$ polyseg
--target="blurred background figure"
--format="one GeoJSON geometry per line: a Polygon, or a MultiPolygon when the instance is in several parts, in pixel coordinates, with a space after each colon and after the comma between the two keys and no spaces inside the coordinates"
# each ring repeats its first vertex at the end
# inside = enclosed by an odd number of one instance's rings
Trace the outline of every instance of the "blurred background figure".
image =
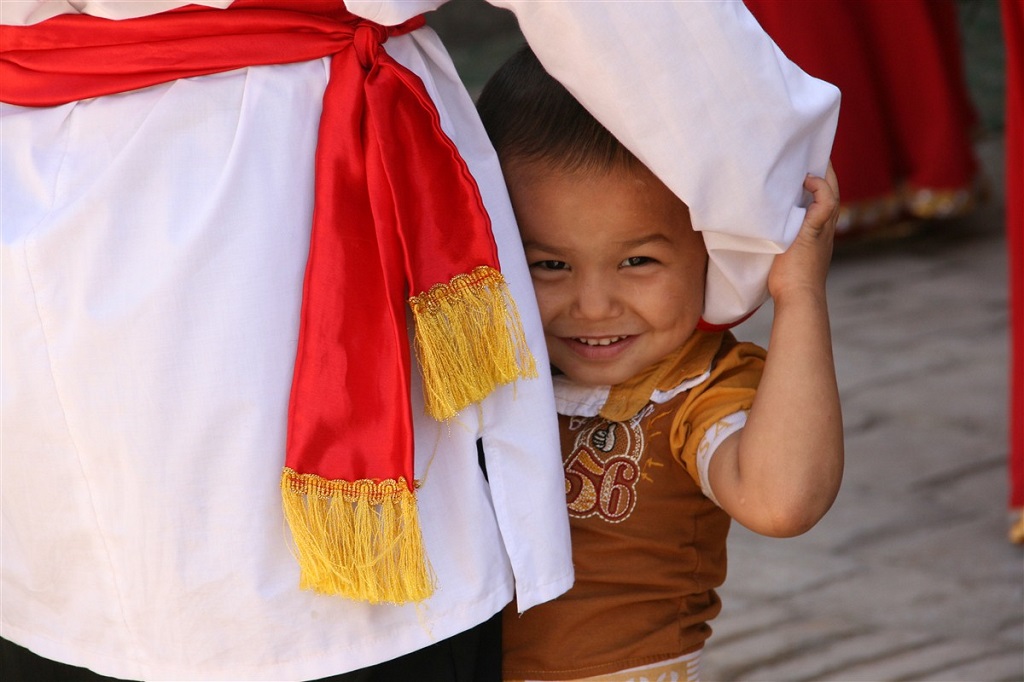
{"type": "Polygon", "coordinates": [[[839,225],[840,234],[894,231],[901,233],[923,220],[961,215],[972,207],[982,186],[973,149],[973,136],[978,119],[970,98],[964,74],[956,2],[945,0],[743,0],[765,30],[794,62],[811,74],[836,84],[843,92],[843,106],[832,159],[841,182],[843,207],[839,225]]]}
{"type": "Polygon", "coordinates": [[[1006,50],[1006,210],[1011,343],[1010,358],[1010,411],[1009,415],[1010,435],[1010,504],[1014,517],[1010,532],[1010,540],[1018,544],[1024,544],[1024,2],[1020,0],[1001,0],[1002,24],[1006,50]]]}
{"type": "MultiPolygon", "coordinates": [[[[744,0],[746,5],[786,54],[809,73],[839,86],[844,98],[832,159],[841,182],[843,206],[838,231],[849,236],[900,235],[920,228],[929,220],[960,216],[971,210],[987,190],[973,147],[981,127],[965,74],[961,23],[956,0],[744,0]],[[829,26],[829,31],[812,31],[814,26],[829,26]]],[[[1022,137],[1021,70],[1024,10],[1023,0],[1001,0],[1002,24],[1006,47],[1006,204],[1010,325],[1009,474],[1010,540],[1024,544],[1024,267],[1024,227],[1022,223],[1024,175],[1021,170],[1022,137]]],[[[977,8],[970,3],[960,3],[959,12],[968,13],[977,8]]]]}

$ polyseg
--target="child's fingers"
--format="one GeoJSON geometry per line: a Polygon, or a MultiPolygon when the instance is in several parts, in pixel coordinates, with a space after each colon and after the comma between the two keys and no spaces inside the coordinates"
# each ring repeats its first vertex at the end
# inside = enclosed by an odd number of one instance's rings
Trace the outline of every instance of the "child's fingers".
{"type": "Polygon", "coordinates": [[[804,188],[813,195],[815,203],[820,203],[827,204],[830,208],[834,205],[838,205],[839,201],[839,191],[837,178],[830,164],[826,172],[826,178],[808,174],[805,179],[804,188]]]}
{"type": "Polygon", "coordinates": [[[839,182],[831,161],[828,162],[825,179],[833,195],[834,206],[833,211],[833,225],[838,221],[841,204],[839,182]]]}
{"type": "Polygon", "coordinates": [[[838,180],[831,161],[829,161],[826,172],[825,179],[834,194],[837,205],[840,203],[840,192],[838,180]]]}
{"type": "Polygon", "coordinates": [[[817,233],[822,231],[829,223],[837,220],[839,209],[838,192],[838,183],[830,165],[826,173],[826,178],[810,175],[805,179],[804,188],[813,195],[813,201],[806,211],[805,226],[817,233]]]}

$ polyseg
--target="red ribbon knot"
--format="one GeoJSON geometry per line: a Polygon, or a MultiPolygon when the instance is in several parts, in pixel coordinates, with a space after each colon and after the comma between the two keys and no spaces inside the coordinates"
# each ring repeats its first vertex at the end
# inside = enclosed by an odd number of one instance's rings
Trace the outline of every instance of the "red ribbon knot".
{"type": "Polygon", "coordinates": [[[357,58],[364,69],[368,70],[375,64],[382,46],[389,36],[388,30],[383,26],[369,22],[360,22],[355,29],[353,37],[353,45],[357,58]]]}

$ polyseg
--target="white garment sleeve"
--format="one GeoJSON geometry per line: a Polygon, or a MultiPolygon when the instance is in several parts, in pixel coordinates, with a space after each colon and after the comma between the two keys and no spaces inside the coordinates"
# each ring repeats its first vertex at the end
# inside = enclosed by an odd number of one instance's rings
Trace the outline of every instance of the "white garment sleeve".
{"type": "Polygon", "coordinates": [[[489,0],[492,4],[514,11],[527,40],[547,70],[690,207],[694,227],[703,232],[710,258],[704,319],[714,323],[732,322],[757,307],[766,297],[766,279],[773,257],[794,240],[804,215],[802,183],[807,172],[824,175],[838,117],[839,92],[835,87],[806,75],[783,55],[740,1],[680,2],[612,0],[589,2],[518,0],[489,0]]]}
{"type": "MultiPolygon", "coordinates": [[[[767,300],[767,275],[775,254],[782,252],[794,239],[804,218],[804,176],[809,172],[824,176],[838,119],[839,93],[835,87],[805,74],[782,53],[739,0],[693,1],[637,0],[487,0],[516,14],[523,34],[547,70],[689,206],[694,227],[703,233],[709,254],[704,319],[712,323],[733,323],[767,300]]],[[[394,24],[444,4],[444,0],[345,0],[350,11],[382,24],[394,24]]]]}
{"type": "Polygon", "coordinates": [[[714,494],[709,479],[709,469],[711,460],[724,440],[734,433],[744,428],[747,421],[748,411],[744,410],[734,413],[723,418],[711,426],[705,433],[697,449],[696,462],[700,486],[705,495],[717,505],[721,506],[714,494]]]}
{"type": "Polygon", "coordinates": [[[397,25],[417,15],[436,10],[449,0],[344,0],[347,10],[365,19],[384,25],[397,25]]]}
{"type": "Polygon", "coordinates": [[[82,14],[118,20],[157,14],[190,4],[202,5],[219,8],[224,8],[231,4],[232,0],[0,0],[0,25],[31,25],[62,14],[82,14]]]}

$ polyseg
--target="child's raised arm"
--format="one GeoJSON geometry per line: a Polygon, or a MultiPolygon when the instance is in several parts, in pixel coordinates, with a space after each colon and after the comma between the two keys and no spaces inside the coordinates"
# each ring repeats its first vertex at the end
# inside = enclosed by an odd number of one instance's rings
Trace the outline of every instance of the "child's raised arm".
{"type": "Polygon", "coordinates": [[[774,319],[763,376],[745,427],[722,443],[710,464],[709,481],[719,503],[736,520],[757,533],[784,538],[806,532],[826,513],[837,495],[842,476],[844,454],[842,420],[832,352],[825,286],[839,204],[837,179],[830,165],[825,179],[808,176],[804,186],[815,197],[796,239],[785,253],[777,257],[769,273],[768,288],[774,302],[774,319]]]}

